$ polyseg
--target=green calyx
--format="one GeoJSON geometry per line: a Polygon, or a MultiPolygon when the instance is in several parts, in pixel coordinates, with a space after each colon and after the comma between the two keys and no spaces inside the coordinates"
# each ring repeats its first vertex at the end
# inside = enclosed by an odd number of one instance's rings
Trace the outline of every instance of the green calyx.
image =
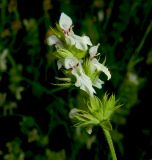
{"type": "Polygon", "coordinates": [[[111,127],[110,119],[115,110],[119,108],[120,106],[121,105],[117,105],[117,101],[115,100],[115,96],[113,95],[108,98],[108,96],[109,95],[105,94],[101,101],[97,96],[89,97],[88,102],[87,100],[88,111],[84,111],[84,110],[77,109],[77,111],[74,116],[74,118],[77,122],[75,126],[82,127],[83,125],[83,127],[99,125],[100,126],[104,129],[109,130],[109,131],[112,130],[112,125],[111,127]]]}
{"type": "Polygon", "coordinates": [[[70,57],[74,55],[69,51],[69,50],[61,48],[60,48],[56,50],[58,51],[56,53],[55,51],[55,56],[60,59],[65,59],[66,57],[70,57]]]}
{"type": "Polygon", "coordinates": [[[52,28],[51,26],[51,29],[52,33],[57,36],[60,40],[63,40],[64,39],[64,35],[63,32],[58,23],[56,23],[56,28],[52,28]]]}
{"type": "Polygon", "coordinates": [[[92,64],[90,63],[90,59],[88,58],[87,57],[83,63],[83,68],[85,73],[89,78],[90,76],[91,81],[93,82],[97,79],[99,78],[100,74],[100,72],[96,70],[97,71],[93,71],[92,68],[92,64]]]}
{"type": "Polygon", "coordinates": [[[72,46],[68,46],[68,50],[72,52],[73,53],[73,57],[74,56],[78,59],[82,59],[86,56],[87,52],[82,50],[77,49],[74,45],[72,46]]]}
{"type": "Polygon", "coordinates": [[[63,83],[54,83],[56,84],[52,83],[52,85],[54,85],[62,87],[68,87],[72,86],[71,79],[72,78],[65,78],[67,77],[63,78],[55,77],[56,79],[62,82],[63,83]]]}
{"type": "Polygon", "coordinates": [[[89,98],[91,99],[90,100],[88,104],[88,109],[89,107],[90,112],[94,114],[100,122],[107,120],[111,120],[110,119],[115,110],[119,108],[120,106],[121,105],[117,105],[117,102],[114,95],[111,95],[108,99],[108,95],[106,94],[105,94],[102,99],[101,101],[98,97],[94,96],[89,98]]]}

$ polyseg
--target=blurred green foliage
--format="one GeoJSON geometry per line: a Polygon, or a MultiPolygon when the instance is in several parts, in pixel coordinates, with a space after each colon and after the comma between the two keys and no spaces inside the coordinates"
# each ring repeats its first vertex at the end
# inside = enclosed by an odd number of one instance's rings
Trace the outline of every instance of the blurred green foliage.
{"type": "Polygon", "coordinates": [[[150,122],[150,107],[151,102],[152,60],[152,21],[151,17],[152,13],[152,1],[134,0],[136,1],[128,0],[117,1],[111,0],[79,0],[75,1],[69,0],[45,0],[41,1],[19,0],[0,0],[0,159],[11,160],[24,160],[28,159],[37,160],[79,160],[77,159],[89,160],[110,159],[104,138],[99,128],[95,128],[90,136],[86,131],[79,128],[74,128],[72,123],[69,118],[69,110],[77,106],[84,107],[82,102],[76,89],[65,89],[50,85],[55,82],[55,77],[62,73],[57,71],[56,63],[52,54],[52,49],[46,44],[46,38],[51,35],[50,26],[52,26],[57,22],[62,11],[69,15],[73,20],[75,25],[74,28],[80,35],[85,34],[89,36],[94,44],[101,43],[100,50],[101,56],[106,57],[107,61],[107,65],[112,75],[112,79],[105,84],[102,90],[98,90],[100,98],[105,91],[109,94],[114,93],[119,100],[123,105],[113,116],[111,120],[114,129],[112,133],[118,159],[138,159],[143,160],[152,158],[150,149],[152,145],[150,122]]]}

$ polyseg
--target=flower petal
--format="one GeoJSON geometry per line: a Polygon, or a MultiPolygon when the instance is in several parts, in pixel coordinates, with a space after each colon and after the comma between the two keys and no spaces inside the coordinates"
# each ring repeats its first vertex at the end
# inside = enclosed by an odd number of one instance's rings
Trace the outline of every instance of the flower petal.
{"type": "Polygon", "coordinates": [[[49,46],[50,45],[53,46],[51,45],[56,45],[57,43],[61,43],[61,42],[55,35],[51,35],[53,36],[48,37],[47,41],[49,46]]]}
{"type": "Polygon", "coordinates": [[[89,37],[87,36],[83,36],[82,39],[84,43],[90,46],[92,46],[92,43],[89,37]]]}
{"type": "Polygon", "coordinates": [[[98,61],[96,58],[94,58],[91,60],[92,66],[93,71],[94,70],[97,69],[97,71],[101,71],[105,73],[107,75],[108,79],[108,81],[111,77],[111,75],[107,67],[100,63],[98,61]]]}
{"type": "Polygon", "coordinates": [[[77,58],[73,56],[65,58],[64,62],[64,66],[67,70],[68,69],[75,67],[78,63],[79,65],[79,62],[77,58]]]}
{"type": "Polygon", "coordinates": [[[92,47],[89,49],[89,53],[91,57],[92,58],[96,56],[97,55],[97,51],[100,44],[98,43],[97,45],[92,47]]]}
{"type": "Polygon", "coordinates": [[[69,118],[73,119],[74,117],[75,119],[76,114],[77,116],[78,110],[77,108],[74,108],[70,110],[72,111],[69,112],[69,118]]]}
{"type": "Polygon", "coordinates": [[[71,35],[67,37],[73,40],[73,46],[74,44],[76,48],[82,50],[87,50],[88,46],[88,45],[92,45],[92,44],[89,37],[88,36],[84,36],[82,37],[75,34],[71,34],[71,35]]]}
{"type": "Polygon", "coordinates": [[[68,31],[72,25],[72,19],[64,13],[61,13],[60,19],[59,20],[59,24],[62,29],[66,31],[68,31]]]}
{"type": "Polygon", "coordinates": [[[62,59],[59,59],[57,62],[58,71],[59,70],[59,68],[60,70],[63,65],[64,64],[62,59]]]}
{"type": "Polygon", "coordinates": [[[93,86],[94,86],[100,89],[102,88],[102,84],[104,84],[103,80],[102,82],[99,78],[95,80],[94,81],[93,86]]]}
{"type": "Polygon", "coordinates": [[[93,87],[92,86],[92,82],[90,78],[91,77],[89,77],[82,72],[80,71],[79,75],[76,70],[72,70],[72,74],[76,77],[76,81],[75,85],[76,87],[80,87],[80,89],[84,90],[86,92],[91,96],[93,96],[94,93],[96,93],[93,87]]]}
{"type": "Polygon", "coordinates": [[[102,64],[100,64],[101,71],[105,73],[107,75],[108,79],[108,81],[111,77],[111,75],[107,67],[102,64]]]}

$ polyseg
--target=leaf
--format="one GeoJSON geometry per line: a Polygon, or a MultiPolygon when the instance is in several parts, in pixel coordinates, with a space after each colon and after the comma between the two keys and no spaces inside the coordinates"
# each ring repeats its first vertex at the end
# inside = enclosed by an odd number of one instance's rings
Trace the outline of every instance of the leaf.
{"type": "Polygon", "coordinates": [[[58,84],[52,83],[50,84],[62,87],[69,87],[73,84],[69,83],[62,83],[58,84]]]}

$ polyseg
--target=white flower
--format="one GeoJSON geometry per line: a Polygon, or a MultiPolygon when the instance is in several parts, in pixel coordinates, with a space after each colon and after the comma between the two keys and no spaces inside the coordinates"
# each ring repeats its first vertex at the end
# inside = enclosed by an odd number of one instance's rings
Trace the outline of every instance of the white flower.
{"type": "Polygon", "coordinates": [[[69,118],[73,119],[78,113],[78,109],[76,108],[74,108],[70,110],[69,114],[69,118]]]}
{"type": "Polygon", "coordinates": [[[63,67],[64,61],[63,59],[59,59],[57,62],[58,71],[60,68],[61,70],[62,65],[63,67]]]}
{"type": "Polygon", "coordinates": [[[92,44],[89,37],[87,36],[82,36],[82,37],[75,34],[74,33],[72,29],[73,27],[72,23],[72,19],[70,17],[63,13],[62,12],[59,20],[59,24],[61,28],[62,29],[65,36],[65,41],[66,39],[67,44],[71,45],[75,45],[76,48],[82,50],[87,50],[88,46],[88,45],[92,46],[92,44]]]}
{"type": "Polygon", "coordinates": [[[104,84],[104,81],[103,81],[98,78],[93,81],[93,86],[94,86],[100,89],[102,88],[102,84],[104,84]]]}
{"type": "Polygon", "coordinates": [[[8,50],[6,49],[4,49],[0,56],[0,69],[1,71],[5,71],[7,68],[6,62],[6,58],[8,54],[8,50]]]}
{"type": "Polygon", "coordinates": [[[95,70],[103,72],[107,75],[107,76],[108,81],[111,77],[111,75],[107,67],[100,63],[99,64],[98,60],[95,58],[91,60],[92,70],[95,70]]]}
{"type": "Polygon", "coordinates": [[[97,53],[98,48],[100,44],[99,43],[95,46],[92,46],[89,50],[90,58],[92,59],[98,56],[99,55],[101,54],[99,53],[97,53]]]}
{"type": "Polygon", "coordinates": [[[77,35],[73,34],[71,34],[71,35],[66,37],[66,42],[71,45],[75,45],[76,48],[82,50],[87,50],[88,49],[88,45],[90,45],[91,47],[92,44],[89,37],[87,36],[83,36],[81,37],[77,35]]]}
{"type": "MultiPolygon", "coordinates": [[[[94,93],[96,93],[92,85],[92,81],[91,81],[90,77],[89,77],[84,73],[81,63],[82,65],[82,60],[78,60],[77,58],[73,56],[69,56],[64,59],[59,59],[57,63],[58,67],[59,70],[63,65],[65,69],[70,69],[73,76],[75,76],[76,79],[75,86],[78,87],[86,92],[92,96],[93,96],[94,93]]],[[[98,85],[97,83],[94,85],[98,85]]]]}
{"type": "Polygon", "coordinates": [[[92,81],[91,81],[90,77],[87,76],[84,72],[80,63],[78,63],[80,64],[76,67],[72,69],[72,74],[76,77],[76,81],[75,85],[76,87],[80,87],[80,89],[84,90],[86,92],[91,96],[93,96],[94,93],[96,93],[92,85],[92,81]]]}
{"type": "Polygon", "coordinates": [[[79,61],[76,57],[73,56],[65,58],[64,65],[65,68],[68,69],[73,69],[78,66],[80,62],[79,61]]]}
{"type": "Polygon", "coordinates": [[[60,69],[63,65],[65,69],[73,69],[78,65],[79,65],[80,62],[76,57],[72,56],[68,56],[70,57],[66,57],[65,59],[59,59],[57,62],[58,69],[60,69]]]}
{"type": "Polygon", "coordinates": [[[51,46],[54,45],[57,47],[62,47],[62,42],[54,35],[50,36],[49,36],[47,40],[49,46],[50,44],[51,46]]]}
{"type": "Polygon", "coordinates": [[[92,68],[92,71],[96,71],[95,70],[104,72],[107,76],[109,81],[110,77],[111,79],[111,75],[107,67],[102,64],[98,61],[96,57],[101,54],[99,53],[97,53],[97,52],[99,45],[99,44],[95,46],[94,46],[89,49],[90,59],[91,64],[92,68]]]}
{"type": "Polygon", "coordinates": [[[96,93],[93,87],[92,86],[92,82],[90,78],[82,72],[80,75],[76,72],[73,71],[72,74],[76,77],[76,81],[75,85],[76,87],[80,87],[80,89],[84,90],[86,92],[91,96],[93,96],[94,93],[96,93]]]}
{"type": "Polygon", "coordinates": [[[59,24],[65,35],[69,35],[68,34],[73,32],[72,29],[72,19],[70,17],[63,13],[62,12],[59,20],[59,24]]]}

